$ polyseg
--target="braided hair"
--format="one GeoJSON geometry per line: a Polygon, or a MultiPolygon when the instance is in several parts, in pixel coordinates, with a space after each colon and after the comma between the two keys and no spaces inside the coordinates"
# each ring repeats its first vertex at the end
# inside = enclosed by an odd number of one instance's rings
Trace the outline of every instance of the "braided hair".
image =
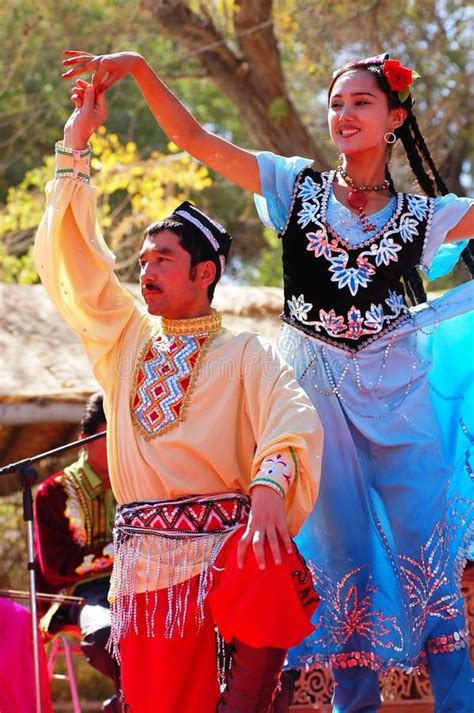
{"type": "MultiPolygon", "coordinates": [[[[403,107],[407,112],[407,116],[403,124],[394,131],[396,138],[402,142],[412,171],[420,187],[427,196],[432,197],[446,195],[449,191],[434,162],[413,112],[413,99],[410,93],[405,100],[401,102],[398,92],[392,90],[382,70],[383,63],[382,56],[371,60],[353,61],[342,66],[333,76],[328,92],[329,97],[334,84],[340,76],[350,71],[365,70],[373,74],[378,86],[387,97],[389,109],[403,107]]],[[[426,294],[420,274],[415,266],[402,276],[407,296],[413,304],[418,304],[426,301],[426,294]]],[[[471,240],[461,254],[461,256],[471,275],[474,274],[474,240],[471,240]]],[[[389,184],[389,190],[395,194],[394,184],[387,163],[385,169],[385,177],[389,184]]]]}

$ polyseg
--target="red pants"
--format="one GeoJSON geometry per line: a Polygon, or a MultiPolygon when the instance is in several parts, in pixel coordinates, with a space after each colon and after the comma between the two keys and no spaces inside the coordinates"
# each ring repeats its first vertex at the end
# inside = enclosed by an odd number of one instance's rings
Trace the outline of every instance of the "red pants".
{"type": "MultiPolygon", "coordinates": [[[[161,590],[155,615],[155,637],[147,637],[145,622],[145,594],[137,595],[139,635],[131,631],[120,641],[122,686],[124,693],[127,713],[215,713],[219,694],[217,679],[216,625],[226,641],[231,642],[234,638],[256,648],[268,646],[285,649],[298,643],[314,629],[309,619],[318,605],[318,598],[312,587],[310,575],[295,546],[291,555],[282,552],[282,564],[276,566],[267,547],[266,555],[266,570],[259,570],[253,552],[248,552],[243,570],[237,569],[237,547],[243,530],[239,530],[229,540],[219,556],[214,574],[212,586],[205,604],[205,617],[203,625],[198,629],[196,622],[198,576],[191,580],[184,635],[165,639],[165,622],[167,610],[167,591],[161,590]]],[[[151,612],[153,597],[149,597],[147,610],[151,612]]]]}

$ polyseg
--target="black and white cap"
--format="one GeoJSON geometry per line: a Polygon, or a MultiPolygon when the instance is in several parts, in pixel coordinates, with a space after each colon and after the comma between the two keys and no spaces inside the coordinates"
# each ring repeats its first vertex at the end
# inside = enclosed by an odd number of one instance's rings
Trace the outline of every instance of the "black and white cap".
{"type": "Polygon", "coordinates": [[[190,202],[184,201],[175,209],[169,217],[178,220],[191,226],[201,234],[208,242],[213,252],[215,252],[220,269],[219,279],[224,271],[232,239],[223,226],[213,219],[212,219],[190,202]]]}

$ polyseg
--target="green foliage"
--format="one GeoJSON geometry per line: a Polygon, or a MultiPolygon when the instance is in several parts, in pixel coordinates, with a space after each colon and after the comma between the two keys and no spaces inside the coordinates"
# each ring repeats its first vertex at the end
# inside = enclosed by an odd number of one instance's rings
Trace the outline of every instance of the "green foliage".
{"type": "MultiPolygon", "coordinates": [[[[246,147],[254,148],[248,127],[242,124],[240,108],[218,91],[200,61],[205,55],[189,53],[185,40],[177,47],[138,0],[69,0],[66,4],[51,0],[7,0],[2,4],[0,78],[0,198],[7,202],[7,212],[1,210],[1,232],[6,238],[0,257],[3,280],[28,282],[34,280],[29,249],[33,232],[45,205],[41,186],[52,173],[43,159],[58,138],[70,110],[69,91],[71,84],[60,79],[63,48],[77,48],[99,53],[131,49],[141,52],[206,127],[246,147]],[[16,221],[14,229],[4,222],[16,221]]],[[[387,51],[422,74],[416,85],[417,111],[422,131],[451,190],[463,193],[461,178],[467,174],[474,157],[474,134],[470,129],[469,92],[470,56],[469,9],[462,0],[413,0],[347,3],[343,0],[273,0],[271,16],[289,92],[266,108],[276,123],[284,119],[291,101],[314,138],[316,156],[331,166],[336,158],[327,136],[325,88],[334,68],[346,60],[387,51]]],[[[107,200],[101,195],[100,211],[114,248],[118,250],[124,276],[132,277],[137,235],[155,200],[163,207],[161,191],[168,192],[150,170],[142,188],[152,185],[150,199],[125,185],[128,176],[135,187],[140,181],[140,163],[166,151],[167,142],[133,82],[129,77],[109,91],[108,131],[118,136],[124,147],[131,141],[136,145],[135,174],[129,163],[111,176],[115,189],[107,200]]],[[[229,227],[234,237],[233,255],[258,270],[271,259],[249,195],[218,179],[199,197],[203,207],[229,227]]],[[[238,55],[243,54],[235,14],[243,5],[234,0],[187,0],[191,10],[211,18],[219,38],[238,55]]],[[[398,188],[412,189],[412,177],[405,158],[398,162],[395,151],[392,170],[398,188]]],[[[189,189],[184,183],[171,189],[182,196],[189,189]]]]}
{"type": "Polygon", "coordinates": [[[251,284],[266,286],[280,287],[283,283],[282,247],[281,243],[276,234],[272,229],[264,228],[264,238],[267,246],[261,251],[261,255],[254,272],[250,279],[251,284]]]}
{"type": "Polygon", "coordinates": [[[276,122],[280,121],[285,118],[288,114],[288,103],[285,97],[279,97],[272,101],[268,108],[268,113],[271,118],[276,122]]]}
{"type": "MultiPolygon", "coordinates": [[[[110,247],[117,253],[119,260],[118,272],[127,276],[133,270],[145,227],[150,223],[170,213],[177,204],[186,198],[194,196],[210,186],[212,181],[206,168],[192,160],[188,155],[178,151],[172,143],[168,145],[169,154],[153,151],[147,160],[142,159],[134,142],[122,143],[116,134],[108,133],[102,126],[91,139],[92,154],[91,167],[97,171],[94,181],[98,198],[98,215],[101,226],[107,231],[110,247]]],[[[53,157],[46,157],[42,166],[29,170],[20,184],[8,190],[6,205],[0,211],[0,235],[5,243],[0,251],[1,278],[6,282],[32,283],[38,280],[32,260],[32,249],[31,242],[44,210],[44,185],[53,173],[53,157]]]]}
{"type": "MultiPolygon", "coordinates": [[[[141,7],[139,0],[116,2],[109,0],[72,0],[61,4],[54,0],[6,0],[2,5],[2,20],[0,27],[1,64],[0,69],[0,147],[2,154],[0,165],[0,195],[5,196],[8,186],[18,184],[27,170],[39,165],[61,134],[63,125],[70,111],[69,91],[73,81],[64,82],[61,78],[63,50],[72,48],[101,53],[130,49],[143,53],[154,67],[174,86],[174,76],[179,97],[192,106],[200,120],[220,127],[222,131],[239,132],[240,123],[237,112],[219,94],[211,82],[193,78],[201,74],[196,60],[184,60],[181,53],[176,53],[170,40],[162,35],[141,7]]],[[[123,141],[134,140],[145,157],[154,149],[163,150],[167,143],[131,79],[127,79],[110,91],[108,128],[113,133],[118,133],[123,141]]],[[[245,134],[240,127],[239,141],[245,134]]]]}

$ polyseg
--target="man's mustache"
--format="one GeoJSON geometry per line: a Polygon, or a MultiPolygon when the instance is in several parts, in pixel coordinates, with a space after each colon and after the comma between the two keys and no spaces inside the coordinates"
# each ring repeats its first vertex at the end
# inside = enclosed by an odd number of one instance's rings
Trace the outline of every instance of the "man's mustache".
{"type": "Polygon", "coordinates": [[[141,289],[142,293],[146,291],[151,291],[162,292],[161,288],[158,284],[154,283],[145,283],[147,284],[142,284],[141,289]]]}

